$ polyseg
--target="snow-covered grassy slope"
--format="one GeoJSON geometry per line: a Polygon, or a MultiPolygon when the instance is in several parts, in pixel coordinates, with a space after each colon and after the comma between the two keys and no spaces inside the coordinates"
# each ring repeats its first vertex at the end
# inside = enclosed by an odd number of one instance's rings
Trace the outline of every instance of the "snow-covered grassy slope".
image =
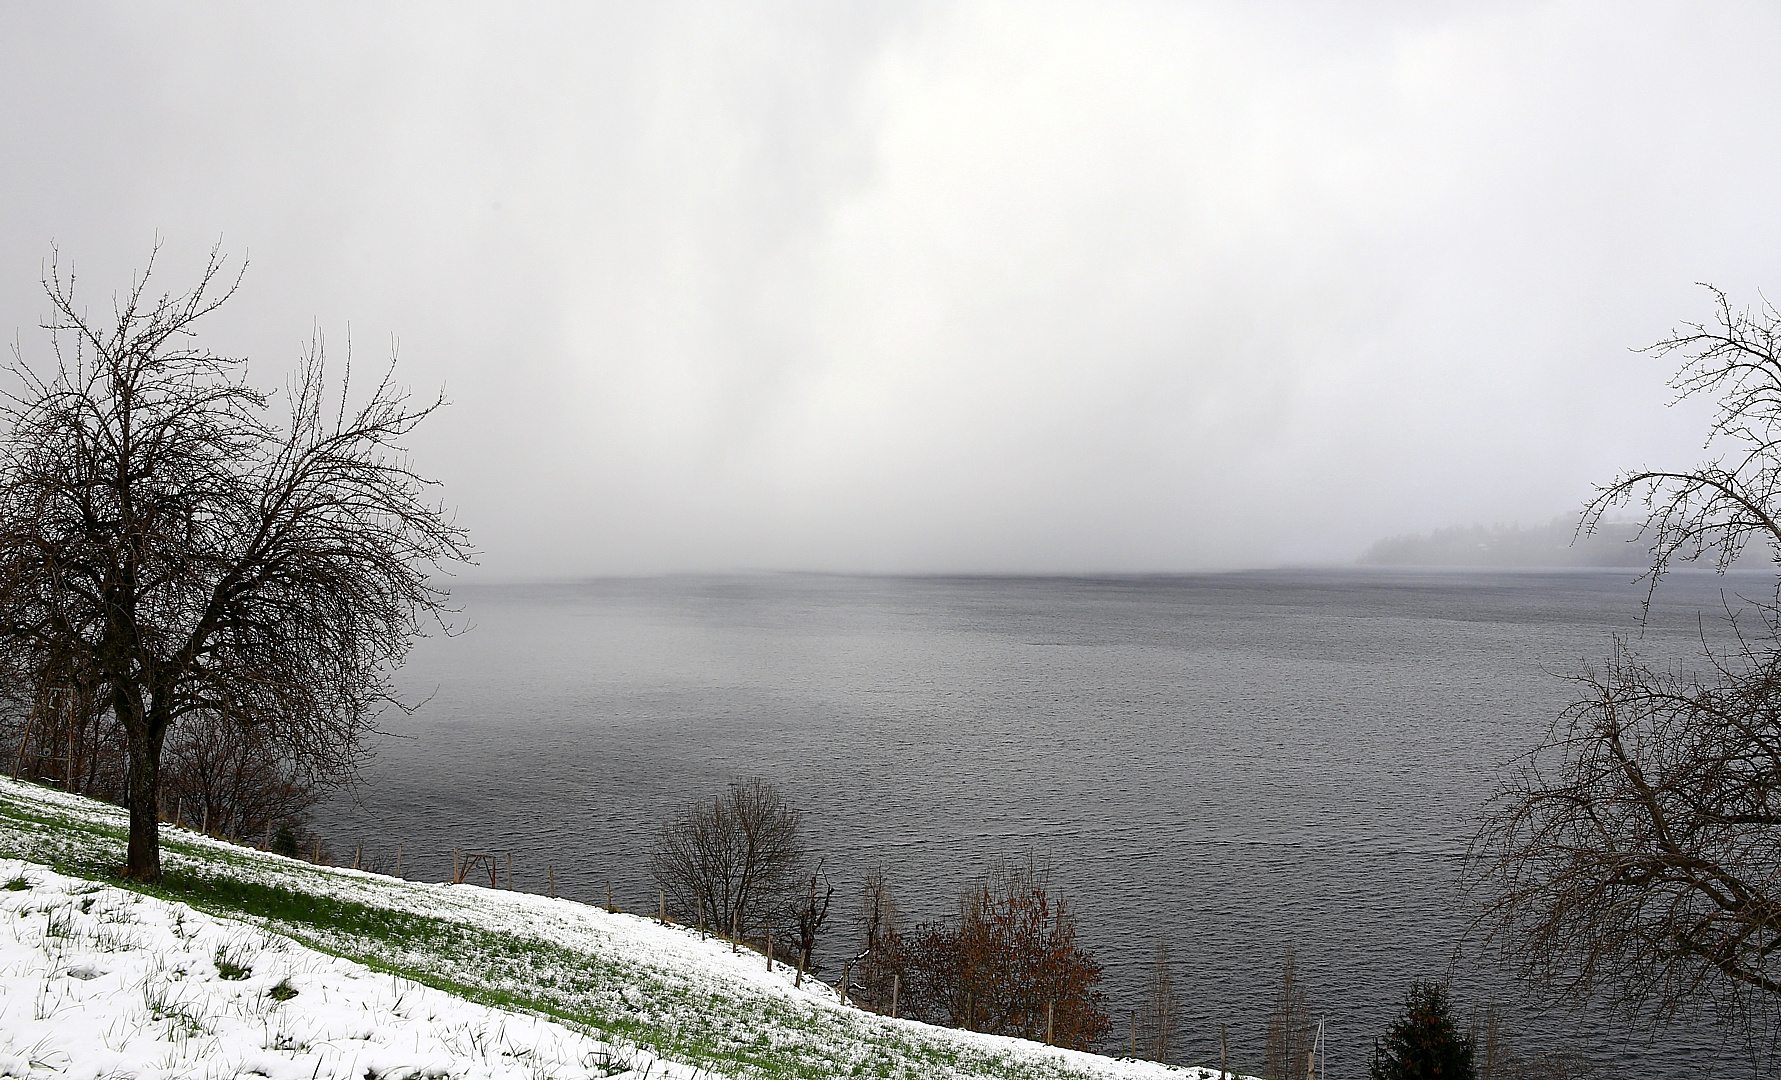
{"type": "Polygon", "coordinates": [[[631,1045],[606,1043],[558,1022],[481,1005],[299,945],[286,936],[197,912],[185,905],[50,872],[37,864],[0,860],[0,1075],[19,1077],[257,1076],[275,1080],[310,1080],[319,1076],[405,1080],[451,1077],[482,1080],[625,1075],[690,1080],[699,1070],[664,1062],[631,1045]]]}
{"type": "Polygon", "coordinates": [[[881,1017],[841,1004],[832,989],[810,980],[795,989],[791,971],[683,928],[563,900],[469,886],[412,882],[281,858],[172,828],[163,828],[164,886],[134,891],[101,884],[123,860],[126,820],[115,807],[0,778],[0,853],[6,890],[0,892],[0,1074],[126,1075],[149,1065],[149,1074],[266,1077],[573,1076],[605,1075],[783,1077],[1209,1078],[1217,1073],[1121,1060],[881,1017]],[[281,1002],[270,992],[282,979],[299,993],[281,1002]],[[249,974],[230,979],[219,958],[249,974]]]}

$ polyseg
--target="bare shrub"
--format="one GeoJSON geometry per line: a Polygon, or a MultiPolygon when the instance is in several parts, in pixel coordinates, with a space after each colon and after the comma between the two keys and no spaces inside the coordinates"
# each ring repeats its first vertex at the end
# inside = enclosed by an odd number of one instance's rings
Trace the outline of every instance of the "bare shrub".
{"type": "Polygon", "coordinates": [[[164,801],[183,805],[188,824],[208,823],[210,832],[228,837],[262,839],[266,831],[286,824],[301,825],[323,794],[343,781],[345,777],[316,776],[305,771],[288,748],[280,744],[276,731],[266,727],[242,724],[211,714],[198,714],[176,728],[163,750],[162,774],[164,801]]]}
{"type": "Polygon", "coordinates": [[[1545,1051],[1527,1055],[1518,1051],[1504,1027],[1501,1005],[1493,995],[1482,1009],[1474,1012],[1468,1024],[1467,1037],[1473,1048],[1473,1068],[1478,1080],[1590,1080],[1601,1075],[1601,1070],[1573,1050],[1545,1051]]]}
{"type": "Polygon", "coordinates": [[[1478,1080],[1505,1080],[1508,1074],[1508,1054],[1503,1029],[1501,1008],[1493,995],[1481,1011],[1474,1012],[1468,1023],[1468,1036],[1475,1050],[1474,1062],[1478,1080]]]}
{"type": "Polygon", "coordinates": [[[64,657],[34,665],[5,664],[5,660],[22,661],[21,655],[0,653],[0,678],[0,746],[12,751],[9,766],[13,776],[56,785],[67,791],[116,801],[121,795],[128,772],[122,727],[100,693],[103,684],[89,670],[75,667],[64,657]]]}
{"type": "Polygon", "coordinates": [[[701,912],[718,931],[746,939],[761,935],[797,903],[807,858],[800,813],[791,808],[777,786],[759,777],[732,782],[725,793],[686,806],[662,832],[650,864],[651,877],[664,893],[672,911],[687,921],[696,920],[701,912]]]}
{"type": "MultiPolygon", "coordinates": [[[[163,745],[160,769],[161,809],[169,815],[177,810],[188,827],[206,823],[212,833],[236,838],[265,839],[265,830],[285,824],[302,825],[322,795],[350,779],[346,776],[319,774],[308,769],[272,727],[239,723],[211,713],[197,713],[172,729],[163,745]]],[[[106,801],[121,803],[127,800],[128,761],[124,732],[113,713],[80,689],[42,681],[27,687],[25,700],[14,699],[0,721],[0,745],[12,749],[12,774],[106,801]]]]}
{"type": "Polygon", "coordinates": [[[1063,899],[1051,896],[1045,871],[1030,859],[1024,864],[1000,865],[962,896],[956,921],[920,924],[906,941],[899,942],[898,970],[902,973],[909,1016],[931,1022],[1036,1040],[1044,1039],[1049,1006],[1055,1044],[1087,1050],[1113,1027],[1100,989],[1101,967],[1075,940],[1075,918],[1063,899]]]}

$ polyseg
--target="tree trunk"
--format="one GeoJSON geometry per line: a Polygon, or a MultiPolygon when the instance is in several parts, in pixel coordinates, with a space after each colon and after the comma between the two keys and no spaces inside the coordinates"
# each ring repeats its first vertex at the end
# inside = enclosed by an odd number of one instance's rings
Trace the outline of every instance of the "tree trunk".
{"type": "Polygon", "coordinates": [[[127,859],[124,877],[149,884],[159,882],[161,877],[158,829],[158,760],[143,745],[142,733],[131,731],[129,741],[129,774],[130,828],[127,859]]]}
{"type": "Polygon", "coordinates": [[[139,698],[133,701],[121,691],[114,700],[125,727],[129,759],[128,775],[130,826],[125,877],[139,882],[158,883],[161,879],[159,836],[159,759],[166,727],[154,708],[144,709],[139,698]]]}

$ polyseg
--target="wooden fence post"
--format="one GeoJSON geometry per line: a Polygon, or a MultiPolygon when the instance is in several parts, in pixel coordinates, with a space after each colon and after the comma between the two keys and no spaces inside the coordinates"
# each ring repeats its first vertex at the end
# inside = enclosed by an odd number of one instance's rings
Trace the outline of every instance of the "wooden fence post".
{"type": "Polygon", "coordinates": [[[513,890],[511,851],[506,853],[506,886],[509,892],[513,890]]]}
{"type": "Polygon", "coordinates": [[[767,958],[767,969],[770,974],[773,970],[773,941],[770,927],[767,932],[767,936],[766,940],[767,946],[766,954],[767,958]]]}
{"type": "Polygon", "coordinates": [[[848,995],[850,983],[851,961],[844,965],[843,977],[840,985],[841,995],[841,1003],[845,1006],[848,1002],[848,995]]]}
{"type": "Polygon", "coordinates": [[[353,865],[353,869],[357,870],[361,868],[362,854],[362,843],[355,848],[355,856],[353,865]]]}
{"type": "Polygon", "coordinates": [[[893,983],[890,1014],[891,1018],[896,1018],[898,1010],[898,1002],[900,986],[900,974],[893,973],[893,983]]]}
{"type": "Polygon", "coordinates": [[[1053,1044],[1053,1037],[1054,1029],[1053,1025],[1054,1007],[1054,1000],[1047,1000],[1046,1023],[1046,1032],[1045,1041],[1048,1046],[1053,1044]]]}
{"type": "Polygon", "coordinates": [[[661,924],[665,926],[667,922],[665,904],[665,890],[658,890],[659,910],[659,920],[661,924]]]}

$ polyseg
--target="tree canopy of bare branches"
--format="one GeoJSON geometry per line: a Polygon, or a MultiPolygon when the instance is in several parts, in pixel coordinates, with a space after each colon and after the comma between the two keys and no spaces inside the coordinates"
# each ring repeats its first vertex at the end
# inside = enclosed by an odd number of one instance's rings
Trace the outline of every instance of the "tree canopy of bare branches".
{"type": "Polygon", "coordinates": [[[1621,645],[1606,665],[1575,676],[1582,693],[1550,740],[1509,782],[1478,848],[1493,891],[1488,913],[1529,974],[1577,999],[1606,994],[1631,1012],[1665,1016],[1693,1002],[1715,997],[1745,1016],[1781,990],[1781,812],[1781,652],[1747,645],[1727,656],[1711,655],[1703,671],[1656,670],[1621,645]]]}
{"type": "Polygon", "coordinates": [[[790,807],[779,787],[762,778],[733,781],[724,794],[686,806],[663,831],[650,863],[651,873],[675,912],[687,918],[699,918],[723,932],[742,937],[762,932],[801,898],[806,856],[800,813],[790,807]]]}
{"type": "Polygon", "coordinates": [[[268,727],[311,775],[336,781],[356,766],[380,708],[391,701],[389,679],[423,624],[446,600],[431,576],[442,565],[470,557],[467,542],[404,456],[403,440],[442,400],[416,402],[392,381],[393,367],[356,399],[349,364],[336,389],[328,379],[319,335],[288,380],[284,416],[273,416],[275,397],[248,384],[245,361],[196,347],[196,325],[230,298],[240,282],[214,249],[196,284],[188,293],[151,293],[154,261],[102,319],[76,303],[74,274],[52,260],[45,280],[54,363],[45,369],[16,352],[8,371],[15,381],[0,415],[0,641],[10,666],[53,684],[94,687],[122,728],[127,746],[131,830],[125,874],[149,882],[160,876],[158,823],[161,750],[171,728],[191,717],[268,727]]]}
{"type": "Polygon", "coordinates": [[[1737,560],[1751,540],[1781,546],[1781,312],[1768,303],[1758,310],[1735,310],[1722,291],[1707,285],[1715,300],[1717,323],[1687,324],[1643,351],[1660,357],[1682,352],[1684,361],[1670,382],[1678,401],[1699,396],[1716,398],[1716,408],[1706,439],[1710,459],[1689,469],[1638,468],[1626,471],[1597,492],[1584,511],[1582,529],[1595,532],[1610,513],[1632,505],[1645,511],[1643,536],[1651,544],[1651,587],[1678,561],[1709,559],[1721,571],[1737,560]]]}
{"type": "MultiPolygon", "coordinates": [[[[1540,984],[1574,999],[1603,998],[1654,1023],[1700,1001],[1713,1001],[1751,1033],[1772,1029],[1781,999],[1781,721],[1781,625],[1773,593],[1726,600],[1732,645],[1712,646],[1704,633],[1698,654],[1655,664],[1618,641],[1608,662],[1575,675],[1580,696],[1502,787],[1472,848],[1471,869],[1489,939],[1505,947],[1540,984]]],[[[1707,444],[1714,457],[1690,470],[1630,470],[1599,491],[1584,513],[1585,529],[1619,506],[1643,506],[1653,590],[1675,562],[1709,558],[1722,571],[1753,541],[1781,553],[1781,315],[1773,308],[1736,312],[1716,289],[1718,323],[1679,330],[1649,351],[1687,355],[1672,384],[1681,396],[1714,395],[1718,401],[1707,444]]]]}

